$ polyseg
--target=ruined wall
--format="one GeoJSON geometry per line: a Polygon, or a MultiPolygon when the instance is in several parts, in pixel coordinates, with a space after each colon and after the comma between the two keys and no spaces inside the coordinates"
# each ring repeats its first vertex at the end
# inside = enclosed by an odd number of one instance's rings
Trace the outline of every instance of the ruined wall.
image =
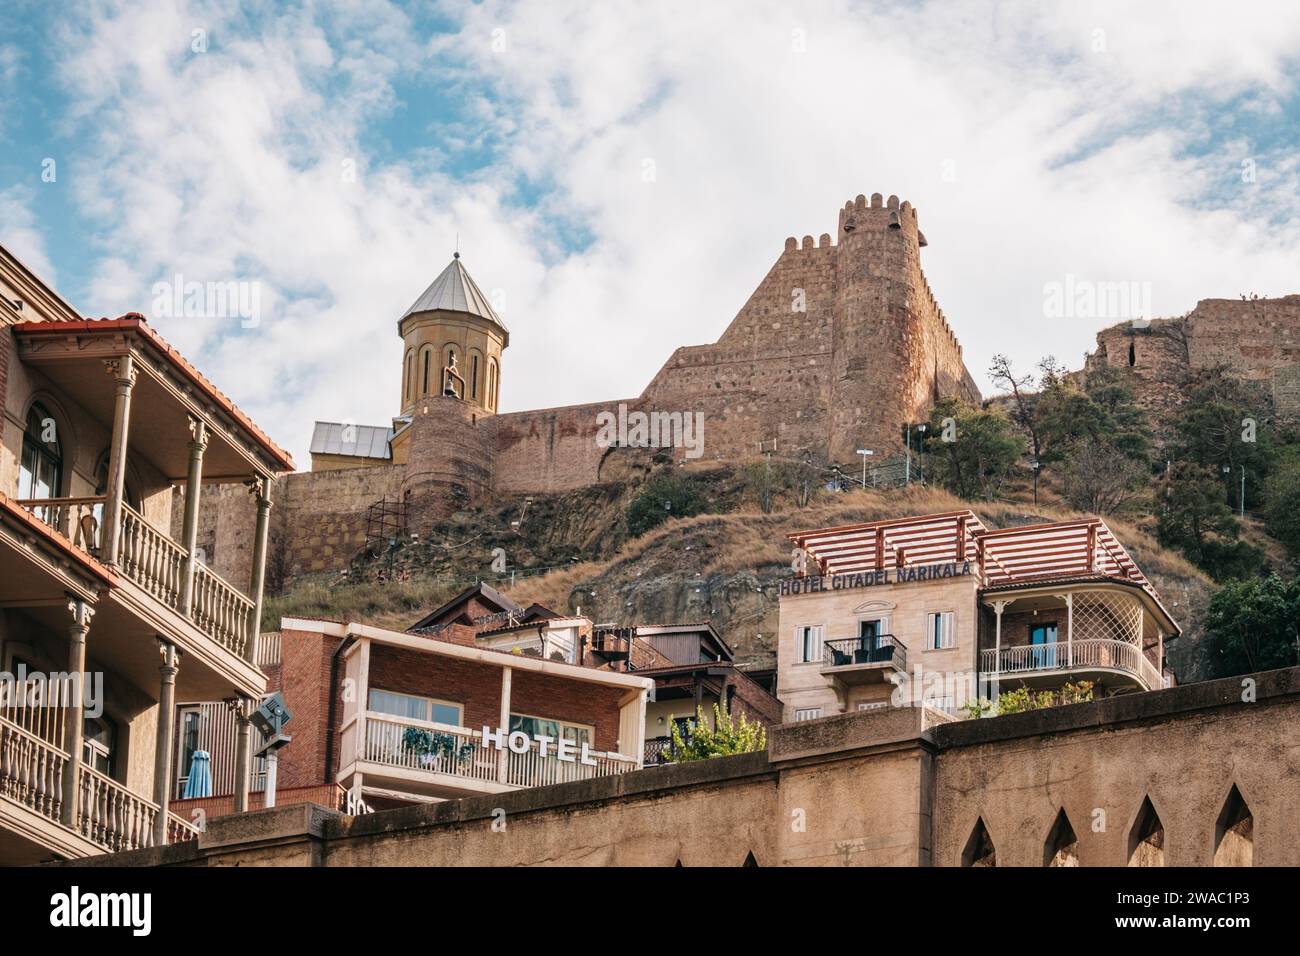
{"type": "Polygon", "coordinates": [[[269,862],[262,845],[273,835],[281,840],[276,855],[333,866],[388,865],[742,865],[750,853],[758,865],[958,865],[977,820],[984,820],[1000,865],[1041,866],[1057,814],[1064,808],[1076,837],[1079,865],[1125,865],[1139,810],[1149,797],[1162,825],[1165,865],[1210,865],[1222,830],[1221,814],[1234,785],[1250,811],[1249,847],[1233,856],[1260,866],[1300,864],[1300,832],[1293,821],[1300,798],[1300,758],[1292,730],[1300,713],[1300,667],[1250,676],[1251,698],[1243,677],[997,718],[927,725],[923,713],[913,708],[845,715],[778,727],[771,733],[768,752],[645,770],[622,775],[353,817],[296,807],[217,820],[193,843],[78,861],[76,865],[249,865],[269,862]],[[493,831],[498,807],[505,811],[506,831],[493,831]]]}
{"type": "Polygon", "coordinates": [[[1097,333],[1097,350],[1086,359],[1085,371],[1108,366],[1126,371],[1139,403],[1161,416],[1176,407],[1180,396],[1179,387],[1189,371],[1225,365],[1242,379],[1258,386],[1262,393],[1273,401],[1275,413],[1290,420],[1300,419],[1300,294],[1280,298],[1251,300],[1203,299],[1186,317],[1154,320],[1140,328],[1125,322],[1097,333]]]}

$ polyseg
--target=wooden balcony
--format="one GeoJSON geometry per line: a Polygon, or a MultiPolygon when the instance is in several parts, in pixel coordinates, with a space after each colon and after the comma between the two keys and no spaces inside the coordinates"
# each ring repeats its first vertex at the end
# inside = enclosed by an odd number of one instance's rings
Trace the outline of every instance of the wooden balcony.
{"type": "MultiPolygon", "coordinates": [[[[115,563],[119,571],[159,603],[194,624],[205,635],[229,653],[244,659],[254,630],[254,602],[201,563],[195,565],[191,605],[187,612],[182,605],[188,554],[183,547],[151,524],[139,513],[123,503],[123,521],[115,563]]],[[[105,498],[78,498],[30,499],[15,502],[89,555],[102,560],[99,517],[105,498]]]]}
{"type": "Polygon", "coordinates": [[[981,652],[981,676],[1000,680],[1013,679],[1019,682],[1057,686],[1065,680],[1088,680],[1109,675],[1130,678],[1140,690],[1154,690],[1164,688],[1164,683],[1158,670],[1134,642],[1103,638],[1087,638],[1078,640],[987,649],[981,652]]]}
{"type": "Polygon", "coordinates": [[[367,711],[365,723],[365,745],[356,765],[364,772],[367,783],[442,797],[520,789],[621,774],[637,769],[637,757],[603,752],[587,754],[595,765],[557,758],[553,747],[543,756],[535,742],[524,754],[483,744],[482,731],[405,718],[367,711]],[[412,746],[408,731],[426,734],[439,744],[432,752],[412,746]]]}
{"type": "MultiPolygon", "coordinates": [[[[153,827],[159,811],[158,805],[89,767],[80,767],[80,805],[76,821],[68,820],[64,811],[65,776],[69,762],[69,753],[11,719],[0,717],[0,828],[10,833],[3,848],[6,860],[16,862],[36,861],[53,855],[71,857],[153,846],[153,827]]],[[[196,838],[199,830],[173,814],[168,815],[168,843],[174,843],[196,838]]]]}

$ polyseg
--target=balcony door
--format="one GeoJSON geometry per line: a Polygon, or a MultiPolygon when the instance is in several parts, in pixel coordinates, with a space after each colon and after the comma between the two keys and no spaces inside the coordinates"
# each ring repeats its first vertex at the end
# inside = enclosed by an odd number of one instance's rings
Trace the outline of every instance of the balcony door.
{"type": "Polygon", "coordinates": [[[1033,625],[1030,630],[1031,658],[1031,667],[1035,669],[1056,667],[1056,656],[1057,626],[1054,622],[1040,625],[1033,625]]]}

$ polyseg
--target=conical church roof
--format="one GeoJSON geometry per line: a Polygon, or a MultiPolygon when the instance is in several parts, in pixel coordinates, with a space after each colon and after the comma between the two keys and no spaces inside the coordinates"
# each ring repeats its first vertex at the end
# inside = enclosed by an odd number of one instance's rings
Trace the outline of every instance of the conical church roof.
{"type": "Polygon", "coordinates": [[[403,315],[403,319],[414,313],[439,310],[462,312],[482,317],[498,324],[502,329],[506,328],[486,297],[465,269],[457,252],[450,263],[406,311],[403,315]]]}

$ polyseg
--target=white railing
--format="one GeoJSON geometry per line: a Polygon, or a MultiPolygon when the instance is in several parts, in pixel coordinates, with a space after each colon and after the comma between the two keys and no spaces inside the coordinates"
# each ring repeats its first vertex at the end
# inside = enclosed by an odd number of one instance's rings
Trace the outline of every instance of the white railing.
{"type": "Polygon", "coordinates": [[[92,554],[98,554],[103,506],[106,500],[105,496],[17,500],[16,504],[26,509],[37,518],[65,537],[77,547],[92,554]]]}
{"type": "Polygon", "coordinates": [[[81,790],[78,827],[81,833],[92,841],[114,852],[137,849],[153,845],[153,824],[158,812],[158,805],[134,793],[116,781],[89,767],[81,766],[81,790]]]}
{"type": "Polygon", "coordinates": [[[68,761],[68,754],[7,720],[0,719],[0,794],[12,799],[36,813],[55,821],[60,820],[64,771],[68,761]]]}
{"type": "Polygon", "coordinates": [[[122,508],[122,521],[117,559],[118,566],[125,574],[160,601],[173,609],[178,609],[187,554],[185,550],[166,535],[154,528],[137,512],[123,503],[122,508]]]}
{"type": "Polygon", "coordinates": [[[1164,686],[1158,671],[1137,645],[1125,641],[1095,638],[1042,644],[1020,645],[982,651],[981,671],[988,675],[1024,674],[1050,672],[1061,672],[1092,668],[1103,668],[1121,671],[1135,677],[1149,689],[1156,689],[1164,686]]]}
{"type": "Polygon", "coordinates": [[[375,713],[366,713],[366,742],[361,759],[372,763],[474,780],[504,783],[509,786],[524,788],[625,773],[637,769],[636,757],[612,753],[599,752],[587,754],[595,765],[585,764],[575,757],[573,761],[557,759],[553,743],[543,757],[536,742],[524,754],[483,745],[481,731],[375,713]],[[423,753],[407,744],[407,730],[428,732],[437,742],[446,742],[431,753],[423,753]],[[500,763],[504,753],[506,764],[505,780],[499,779],[500,763]]]}
{"type": "Polygon", "coordinates": [[[198,626],[233,653],[242,656],[251,634],[254,603],[204,565],[198,564],[195,568],[191,617],[198,626]]]}
{"type": "Polygon", "coordinates": [[[281,634],[277,631],[259,634],[255,662],[259,667],[278,666],[281,662],[281,634]]]}
{"type": "Polygon", "coordinates": [[[201,831],[197,827],[176,814],[168,811],[168,820],[167,841],[169,845],[190,840],[197,839],[201,831]]]}
{"type": "Polygon", "coordinates": [[[499,751],[483,746],[480,731],[423,721],[396,718],[389,715],[366,713],[366,739],[362,759],[382,765],[483,781],[497,781],[499,751]],[[430,734],[434,739],[451,738],[450,746],[433,753],[424,753],[406,744],[407,730],[417,730],[430,734]]]}

